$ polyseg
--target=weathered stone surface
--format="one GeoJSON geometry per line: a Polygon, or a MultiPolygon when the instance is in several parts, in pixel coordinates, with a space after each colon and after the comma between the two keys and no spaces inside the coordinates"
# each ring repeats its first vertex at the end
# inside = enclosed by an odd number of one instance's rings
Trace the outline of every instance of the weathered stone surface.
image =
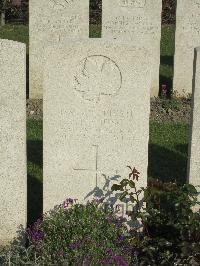
{"type": "Polygon", "coordinates": [[[174,75],[173,89],[180,95],[186,96],[192,93],[192,86],[193,66],[194,52],[194,48],[200,46],[200,0],[177,0],[176,28],[175,56],[174,75]]]}
{"type": "Polygon", "coordinates": [[[159,78],[160,56],[161,23],[162,0],[103,0],[102,21],[102,38],[109,38],[120,39],[129,43],[150,49],[154,59],[151,66],[152,72],[151,95],[154,96],[158,96],[159,88],[159,78]]]}
{"type": "MultiPolygon", "coordinates": [[[[200,47],[195,50],[194,70],[193,83],[193,101],[192,105],[193,111],[192,117],[191,136],[189,150],[189,159],[188,172],[188,176],[189,182],[195,186],[200,186],[200,47]]],[[[200,187],[196,189],[200,192],[200,187]]],[[[200,194],[199,195],[199,202],[200,200],[200,194]]]]}
{"type": "Polygon", "coordinates": [[[26,51],[24,44],[6,40],[0,40],[0,96],[1,94],[0,103],[0,177],[1,182],[0,189],[0,198],[1,202],[0,213],[0,245],[6,244],[16,236],[16,232],[22,227],[26,227],[26,199],[27,195],[26,190],[27,177],[26,172],[26,96],[25,81],[26,51]]]}
{"type": "Polygon", "coordinates": [[[45,211],[62,202],[66,198],[76,198],[81,202],[95,196],[103,196],[100,192],[104,193],[110,180],[119,175],[124,178],[128,176],[129,171],[126,166],[135,166],[141,173],[140,186],[146,186],[147,180],[148,147],[149,129],[150,97],[150,85],[151,79],[149,53],[143,48],[139,49],[124,43],[116,41],[105,41],[90,39],[90,41],[66,43],[61,46],[48,48],[44,79],[44,117],[44,207],[45,211]]]}
{"type": "Polygon", "coordinates": [[[29,24],[30,44],[30,98],[42,98],[42,82],[44,59],[44,50],[45,46],[52,42],[58,42],[65,38],[89,38],[89,0],[67,0],[69,1],[61,0],[30,0],[30,20],[29,24]]]}

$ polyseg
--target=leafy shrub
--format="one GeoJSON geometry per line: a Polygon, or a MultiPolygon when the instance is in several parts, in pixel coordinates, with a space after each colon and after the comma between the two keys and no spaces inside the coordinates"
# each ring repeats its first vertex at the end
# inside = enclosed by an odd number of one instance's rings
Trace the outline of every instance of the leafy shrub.
{"type": "Polygon", "coordinates": [[[112,210],[104,208],[102,204],[95,202],[87,203],[86,205],[74,204],[73,200],[68,199],[63,205],[55,207],[52,211],[44,215],[43,220],[38,220],[32,227],[28,229],[28,234],[31,245],[35,246],[36,253],[45,261],[46,265],[50,265],[55,263],[55,265],[128,265],[129,255],[129,249],[128,240],[125,235],[127,232],[126,228],[123,224],[122,219],[117,218],[112,210]]]}
{"type": "Polygon", "coordinates": [[[123,180],[118,184],[113,184],[112,191],[119,191],[119,197],[121,201],[126,203],[131,202],[134,208],[126,214],[131,217],[132,225],[129,232],[124,224],[124,219],[116,216],[115,212],[107,206],[103,205],[103,201],[94,201],[85,205],[75,204],[75,200],[71,199],[66,200],[62,205],[56,207],[27,230],[29,241],[29,247],[25,248],[13,246],[0,250],[0,265],[30,265],[34,266],[65,265],[121,265],[134,265],[138,266],[143,265],[167,265],[200,265],[200,212],[194,212],[194,207],[198,205],[197,198],[197,191],[194,186],[187,184],[181,186],[175,183],[165,183],[153,179],[149,180],[148,188],[139,188],[137,183],[140,177],[140,173],[134,168],[128,167],[132,170],[128,178],[123,180]],[[142,226],[138,229],[138,223],[142,226]]]}
{"type": "Polygon", "coordinates": [[[19,245],[12,245],[9,247],[0,248],[0,265],[5,266],[14,266],[29,265],[36,266],[43,265],[42,263],[42,259],[39,257],[37,255],[34,249],[34,246],[30,246],[27,248],[24,247],[19,245]]]}
{"type": "Polygon", "coordinates": [[[193,211],[194,206],[197,206],[197,191],[194,186],[188,184],[181,186],[174,183],[163,183],[157,180],[151,180],[147,188],[136,189],[136,185],[139,178],[139,173],[135,168],[132,169],[128,179],[124,179],[118,184],[113,185],[112,190],[121,192],[120,197],[121,201],[128,200],[133,203],[137,207],[129,214],[134,222],[139,221],[143,224],[143,228],[142,232],[137,232],[133,227],[131,232],[132,236],[132,247],[134,251],[132,258],[132,264],[137,265],[200,265],[200,213],[193,211]],[[139,197],[143,191],[144,195],[144,202],[147,204],[139,208],[141,199],[139,197]]]}

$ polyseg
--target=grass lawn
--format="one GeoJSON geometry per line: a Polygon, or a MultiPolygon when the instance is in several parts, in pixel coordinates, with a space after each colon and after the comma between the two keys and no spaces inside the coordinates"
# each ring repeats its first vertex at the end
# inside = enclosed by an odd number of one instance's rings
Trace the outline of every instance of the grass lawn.
{"type": "Polygon", "coordinates": [[[0,27],[0,38],[2,39],[6,39],[21,42],[26,44],[27,46],[27,51],[28,53],[29,37],[28,26],[26,25],[15,25],[9,24],[2,27],[0,27]]]}
{"type": "Polygon", "coordinates": [[[183,183],[186,181],[187,167],[188,143],[189,137],[189,125],[180,123],[179,124],[169,123],[162,123],[150,122],[150,130],[149,153],[149,163],[148,176],[151,177],[160,179],[163,181],[177,181],[183,183]]]}
{"type": "Polygon", "coordinates": [[[163,26],[162,28],[161,47],[161,56],[160,75],[160,85],[165,84],[166,84],[168,88],[172,89],[173,68],[174,62],[175,41],[175,26],[171,25],[169,26],[163,26]]]}
{"type": "MultiPolygon", "coordinates": [[[[186,124],[163,124],[154,122],[150,122],[149,161],[149,165],[148,176],[160,179],[164,181],[172,181],[176,180],[181,183],[186,180],[188,140],[188,130],[189,126],[186,124]]],[[[28,120],[27,123],[27,141],[28,163],[28,218],[29,222],[33,222],[35,218],[42,213],[42,121],[28,120]]]]}

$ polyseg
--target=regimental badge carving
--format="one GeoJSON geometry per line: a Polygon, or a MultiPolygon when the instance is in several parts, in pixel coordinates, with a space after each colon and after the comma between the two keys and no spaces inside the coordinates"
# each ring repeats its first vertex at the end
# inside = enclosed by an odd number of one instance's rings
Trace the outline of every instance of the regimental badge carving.
{"type": "Polygon", "coordinates": [[[119,0],[119,5],[123,7],[127,7],[140,8],[144,8],[146,4],[146,0],[119,0]]]}
{"type": "Polygon", "coordinates": [[[76,72],[74,76],[73,83],[73,88],[84,100],[98,102],[102,99],[101,98],[106,96],[111,97],[117,96],[122,86],[122,74],[120,69],[116,62],[110,58],[106,56],[102,55],[91,55],[81,60],[77,66],[76,72]]]}
{"type": "Polygon", "coordinates": [[[50,0],[51,3],[54,8],[58,9],[67,8],[68,5],[73,3],[74,2],[78,0],[50,0]]]}

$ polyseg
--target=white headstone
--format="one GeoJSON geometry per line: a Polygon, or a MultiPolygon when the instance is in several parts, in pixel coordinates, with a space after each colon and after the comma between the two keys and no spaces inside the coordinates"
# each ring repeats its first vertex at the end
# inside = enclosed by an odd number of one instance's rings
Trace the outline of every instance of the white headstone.
{"type": "Polygon", "coordinates": [[[159,90],[159,79],[160,57],[161,24],[162,0],[103,0],[102,15],[102,38],[109,38],[120,39],[133,45],[136,45],[150,49],[153,56],[152,67],[151,65],[152,72],[151,95],[154,96],[158,96],[159,90]]]}
{"type": "MultiPolygon", "coordinates": [[[[194,70],[193,83],[193,96],[192,111],[193,109],[192,118],[191,135],[190,139],[189,152],[189,161],[188,174],[189,182],[195,186],[200,186],[200,47],[195,50],[194,70]]],[[[200,192],[200,187],[196,189],[200,192]]],[[[199,202],[200,200],[200,194],[199,195],[199,202]]]]}
{"type": "Polygon", "coordinates": [[[67,198],[76,198],[81,202],[92,197],[96,187],[102,190],[106,180],[117,175],[127,179],[129,171],[126,166],[134,166],[141,172],[140,186],[146,186],[147,180],[148,147],[149,129],[150,95],[150,86],[151,76],[149,72],[150,67],[149,53],[145,51],[144,47],[137,49],[133,46],[115,41],[110,42],[90,39],[90,41],[69,43],[62,46],[49,48],[46,61],[44,80],[44,196],[44,211],[48,210],[57,204],[61,203],[67,198]]]}
{"type": "Polygon", "coordinates": [[[30,11],[29,27],[30,43],[30,98],[42,98],[42,90],[43,92],[42,83],[43,72],[44,58],[44,48],[51,42],[58,42],[65,38],[89,38],[89,0],[31,0],[29,9],[30,11]]]}
{"type": "Polygon", "coordinates": [[[186,96],[192,93],[192,86],[193,66],[194,52],[194,48],[200,46],[200,0],[177,0],[176,26],[176,34],[175,51],[174,74],[173,89],[181,96],[186,96]]]}
{"type": "Polygon", "coordinates": [[[26,209],[27,187],[26,162],[26,90],[25,86],[26,82],[25,78],[26,60],[26,49],[24,44],[6,40],[0,40],[0,93],[1,97],[0,112],[0,178],[1,182],[0,189],[0,198],[1,202],[0,213],[0,245],[8,244],[13,238],[17,236],[17,231],[22,228],[26,228],[26,209]]]}

